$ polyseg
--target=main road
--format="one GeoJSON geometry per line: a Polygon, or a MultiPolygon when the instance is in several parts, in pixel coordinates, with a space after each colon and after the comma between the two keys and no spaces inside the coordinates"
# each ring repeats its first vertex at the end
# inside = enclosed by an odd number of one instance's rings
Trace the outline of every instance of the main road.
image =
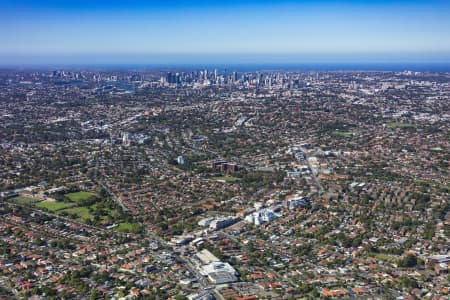
{"type": "MultiPolygon", "coordinates": [[[[312,176],[314,183],[315,183],[319,190],[319,196],[324,190],[313,169],[303,148],[300,148],[301,152],[302,150],[302,154],[303,154],[308,167],[311,171],[312,176]]],[[[300,163],[300,160],[299,161],[300,163]]]]}

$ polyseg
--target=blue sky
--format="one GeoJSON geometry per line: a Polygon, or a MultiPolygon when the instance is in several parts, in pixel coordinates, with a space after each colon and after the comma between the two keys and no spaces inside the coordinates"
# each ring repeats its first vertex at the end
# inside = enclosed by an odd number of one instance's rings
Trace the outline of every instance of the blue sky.
{"type": "Polygon", "coordinates": [[[113,61],[120,60],[132,62],[142,60],[150,62],[184,60],[254,60],[286,62],[294,60],[301,61],[443,61],[450,62],[450,1],[384,1],[380,0],[368,1],[288,1],[284,0],[272,1],[242,1],[234,0],[218,1],[174,0],[170,1],[114,0],[43,1],[35,0],[1,0],[0,5],[0,62],[67,61],[113,61]]]}

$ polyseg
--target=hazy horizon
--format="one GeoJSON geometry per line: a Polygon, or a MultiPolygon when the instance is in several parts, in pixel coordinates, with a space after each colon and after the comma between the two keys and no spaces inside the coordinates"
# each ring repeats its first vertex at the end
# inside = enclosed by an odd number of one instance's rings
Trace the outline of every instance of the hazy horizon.
{"type": "Polygon", "coordinates": [[[327,71],[342,70],[389,71],[399,71],[403,70],[424,71],[450,72],[450,59],[445,55],[425,55],[403,54],[370,56],[364,55],[310,55],[276,54],[257,55],[249,54],[218,55],[206,54],[159,54],[147,55],[143,54],[137,55],[88,55],[62,55],[20,56],[16,55],[8,57],[0,56],[0,68],[59,68],[63,67],[78,68],[132,69],[162,69],[167,68],[178,69],[207,68],[229,68],[242,71],[267,69],[327,71]]]}

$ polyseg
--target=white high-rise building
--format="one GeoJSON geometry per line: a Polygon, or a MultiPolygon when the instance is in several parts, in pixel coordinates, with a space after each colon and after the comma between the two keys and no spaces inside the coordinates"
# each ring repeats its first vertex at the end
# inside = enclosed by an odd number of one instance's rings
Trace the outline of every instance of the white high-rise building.
{"type": "Polygon", "coordinates": [[[122,144],[126,146],[129,146],[131,142],[130,139],[130,133],[126,132],[125,131],[122,135],[122,144]]]}
{"type": "Polygon", "coordinates": [[[185,161],[183,156],[178,156],[177,158],[177,162],[180,166],[181,165],[185,164],[185,161]]]}

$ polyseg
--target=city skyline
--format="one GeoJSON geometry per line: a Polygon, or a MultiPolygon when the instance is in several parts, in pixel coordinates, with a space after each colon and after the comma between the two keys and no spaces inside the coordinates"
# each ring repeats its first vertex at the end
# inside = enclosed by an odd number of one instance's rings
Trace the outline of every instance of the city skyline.
{"type": "Polygon", "coordinates": [[[1,12],[0,31],[4,43],[0,50],[0,64],[75,64],[110,63],[127,64],[142,63],[159,64],[202,63],[206,64],[223,63],[270,63],[274,64],[293,63],[437,63],[450,62],[450,5],[444,1],[353,1],[280,1],[275,4],[270,1],[228,1],[224,3],[210,3],[206,1],[176,1],[170,5],[161,1],[127,1],[94,1],[60,2],[46,1],[3,1],[0,5],[1,12]]]}

